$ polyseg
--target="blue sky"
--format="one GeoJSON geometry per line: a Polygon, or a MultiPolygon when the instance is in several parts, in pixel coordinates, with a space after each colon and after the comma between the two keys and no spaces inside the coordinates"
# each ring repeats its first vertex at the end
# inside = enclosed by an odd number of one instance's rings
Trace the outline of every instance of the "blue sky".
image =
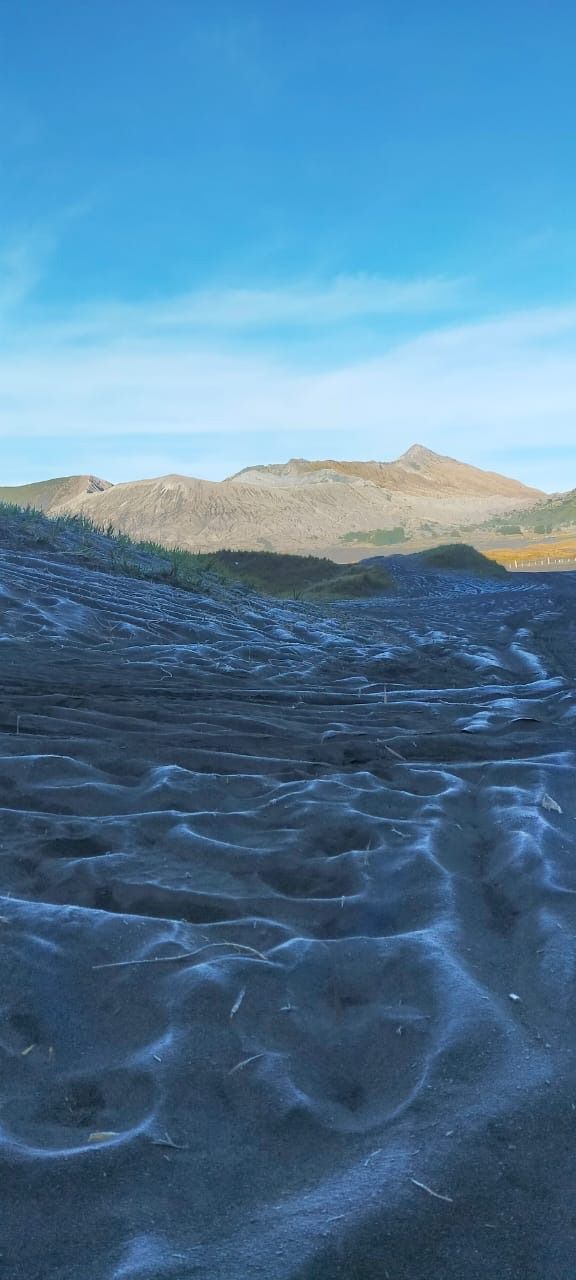
{"type": "Polygon", "coordinates": [[[290,456],[394,458],[414,441],[552,490],[576,485],[576,90],[573,71],[576,13],[572,0],[481,0],[367,0],[280,4],[270,0],[105,0],[85,6],[73,0],[23,0],[3,6],[0,18],[0,432],[3,484],[86,470],[116,481],[177,471],[218,479],[250,463],[282,460],[290,456]]]}

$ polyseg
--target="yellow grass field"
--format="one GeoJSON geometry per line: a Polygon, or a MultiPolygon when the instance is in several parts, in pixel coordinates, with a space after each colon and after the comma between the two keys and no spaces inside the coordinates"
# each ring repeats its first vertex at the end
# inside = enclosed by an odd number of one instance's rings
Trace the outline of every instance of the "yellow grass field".
{"type": "Polygon", "coordinates": [[[560,568],[572,566],[576,569],[576,538],[563,538],[553,542],[549,541],[529,544],[518,547],[512,547],[483,549],[486,556],[500,563],[508,569],[539,568],[560,568]]]}

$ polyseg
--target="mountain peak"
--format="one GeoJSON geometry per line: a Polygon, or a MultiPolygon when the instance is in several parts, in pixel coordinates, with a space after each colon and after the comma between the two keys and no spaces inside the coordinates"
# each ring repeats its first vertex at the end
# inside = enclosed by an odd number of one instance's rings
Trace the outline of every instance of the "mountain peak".
{"type": "Polygon", "coordinates": [[[415,443],[398,458],[398,462],[419,463],[428,460],[436,460],[441,456],[419,443],[415,443]]]}

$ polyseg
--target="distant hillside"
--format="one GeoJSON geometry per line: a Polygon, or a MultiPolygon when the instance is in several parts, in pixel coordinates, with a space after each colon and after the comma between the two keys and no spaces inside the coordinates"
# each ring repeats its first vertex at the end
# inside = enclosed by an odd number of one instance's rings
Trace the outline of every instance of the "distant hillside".
{"type": "Polygon", "coordinates": [[[47,513],[53,513],[69,502],[90,494],[103,492],[112,487],[108,482],[90,475],[57,478],[20,486],[0,486],[0,502],[24,507],[31,506],[47,513]]]}
{"type": "Polygon", "coordinates": [[[464,534],[491,533],[510,535],[548,535],[567,530],[571,530],[576,527],[576,489],[567,492],[554,495],[538,502],[517,508],[510,519],[503,519],[495,515],[479,525],[468,525],[461,530],[464,534]]]}
{"type": "Polygon", "coordinates": [[[567,493],[558,495],[541,504],[521,512],[518,517],[520,525],[524,528],[539,532],[551,532],[567,526],[576,525],[576,488],[567,493]]]}
{"type": "Polygon", "coordinates": [[[479,523],[495,515],[505,517],[545,496],[508,478],[487,473],[416,446],[394,463],[350,463],[293,461],[280,467],[252,468],[220,483],[173,475],[83,491],[59,505],[59,509],[84,514],[101,527],[110,526],[135,538],[145,538],[196,551],[211,551],[225,547],[249,551],[272,551],[296,554],[332,554],[352,541],[361,545],[363,530],[370,546],[432,534],[440,542],[453,528],[475,520],[479,523]]]}

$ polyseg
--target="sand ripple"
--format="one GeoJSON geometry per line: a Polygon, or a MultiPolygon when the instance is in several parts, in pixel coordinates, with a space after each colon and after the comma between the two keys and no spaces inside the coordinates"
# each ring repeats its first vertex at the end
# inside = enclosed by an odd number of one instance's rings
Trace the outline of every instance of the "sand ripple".
{"type": "Polygon", "coordinates": [[[492,583],[413,577],[411,596],[321,610],[234,593],[199,597],[5,552],[1,557],[0,637],[3,671],[0,756],[2,1018],[0,1024],[0,1154],[6,1222],[1,1250],[6,1276],[58,1280],[249,1280],[314,1280],[422,1277],[571,1277],[573,1230],[557,1229],[568,1169],[556,1137],[576,1116],[574,1079],[576,868],[574,857],[574,584],[570,575],[492,583]],[[412,1178],[449,1198],[435,1201],[412,1178]],[[537,1152],[547,1173],[533,1170],[537,1152]]]}

